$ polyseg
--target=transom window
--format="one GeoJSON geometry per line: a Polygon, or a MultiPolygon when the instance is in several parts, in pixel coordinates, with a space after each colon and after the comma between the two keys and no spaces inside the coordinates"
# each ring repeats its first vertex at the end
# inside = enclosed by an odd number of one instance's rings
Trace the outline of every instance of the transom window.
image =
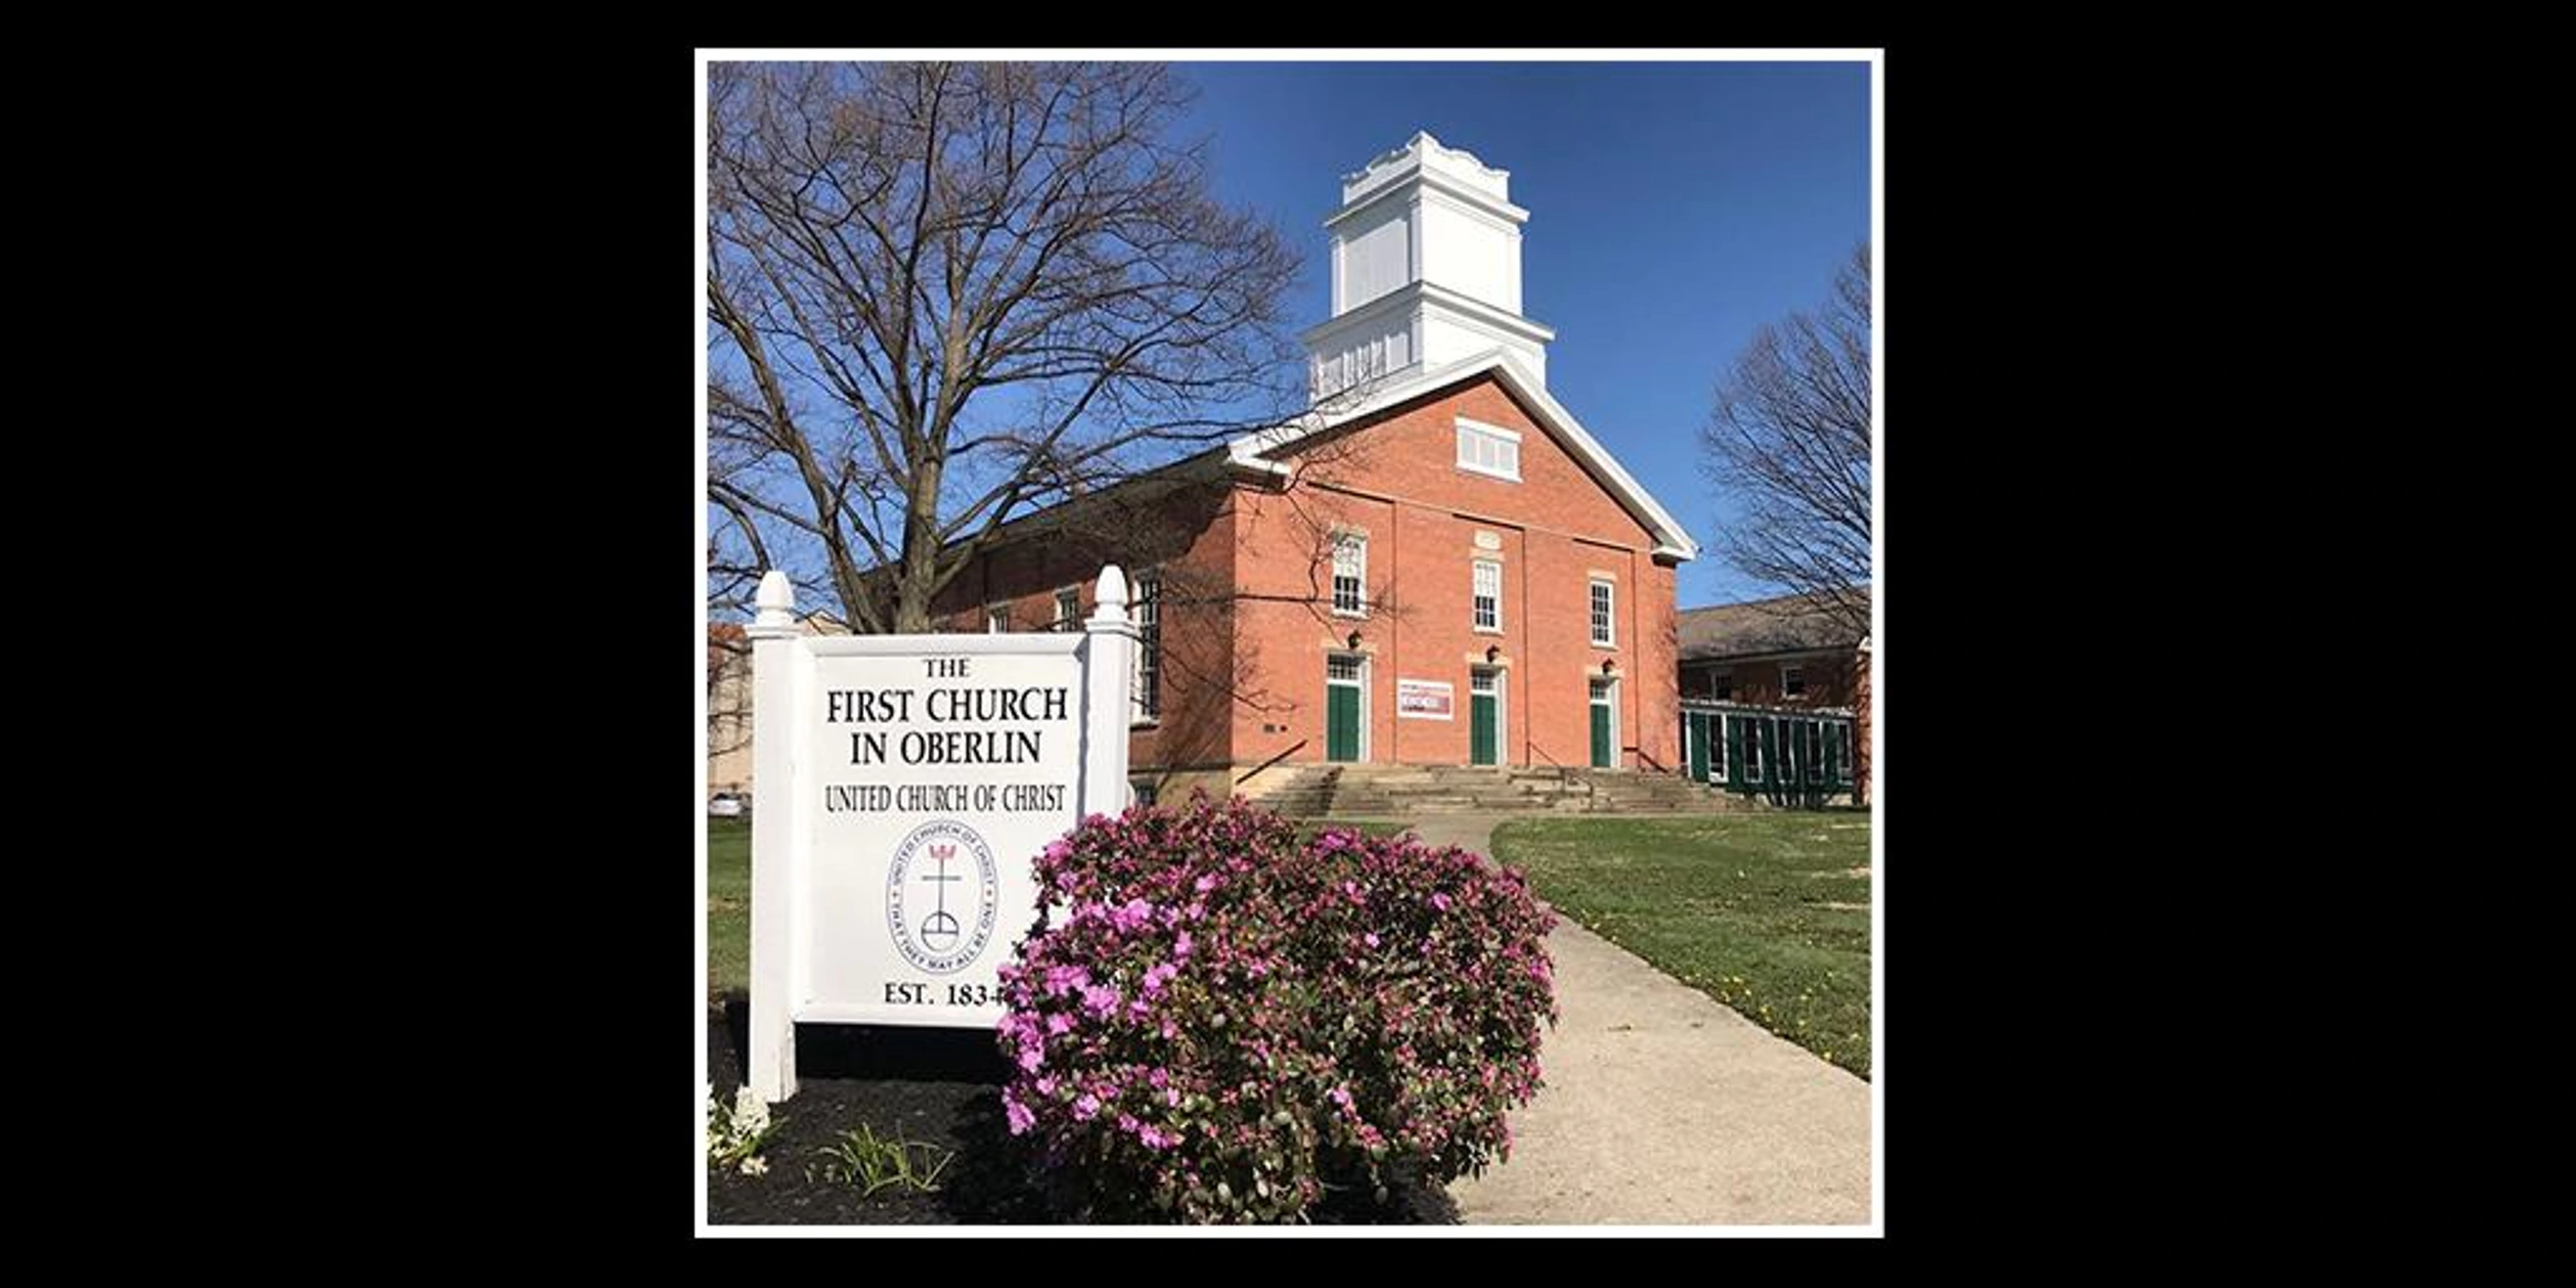
{"type": "Polygon", "coordinates": [[[1360,660],[1357,656],[1336,654],[1328,657],[1328,681],[1358,684],[1360,677],[1360,660]]]}
{"type": "Polygon", "coordinates": [[[1607,647],[1614,645],[1613,623],[1614,619],[1614,587],[1611,582],[1595,579],[1590,582],[1590,638],[1593,645],[1607,647]]]}
{"type": "Polygon", "coordinates": [[[1497,631],[1501,630],[1499,605],[1501,596],[1502,566],[1497,561],[1477,560],[1473,562],[1473,593],[1472,624],[1474,629],[1481,631],[1497,631]]]}
{"type": "Polygon", "coordinates": [[[1497,690],[1497,672],[1487,669],[1471,670],[1471,695],[1494,696],[1497,690]]]}
{"type": "Polygon", "coordinates": [[[1520,480],[1519,459],[1520,436],[1516,431],[1472,421],[1462,417],[1457,420],[1457,465],[1462,469],[1512,481],[1520,480]]]}
{"type": "Polygon", "coordinates": [[[1366,610],[1364,587],[1366,567],[1366,538],[1358,534],[1344,534],[1337,538],[1334,550],[1332,595],[1334,613],[1338,615],[1363,616],[1366,610]]]}

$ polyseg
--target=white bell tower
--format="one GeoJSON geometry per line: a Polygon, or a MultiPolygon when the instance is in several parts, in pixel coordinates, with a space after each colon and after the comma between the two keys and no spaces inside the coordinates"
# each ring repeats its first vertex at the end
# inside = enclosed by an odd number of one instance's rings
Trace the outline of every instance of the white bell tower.
{"type": "Polygon", "coordinates": [[[1309,350],[1311,392],[1319,400],[1407,372],[1502,348],[1544,387],[1546,345],[1555,332],[1521,315],[1521,227],[1530,213],[1508,201],[1508,174],[1418,131],[1404,146],[1373,159],[1361,171],[1344,177],[1341,208],[1324,222],[1332,234],[1332,318],[1301,336],[1309,350]]]}

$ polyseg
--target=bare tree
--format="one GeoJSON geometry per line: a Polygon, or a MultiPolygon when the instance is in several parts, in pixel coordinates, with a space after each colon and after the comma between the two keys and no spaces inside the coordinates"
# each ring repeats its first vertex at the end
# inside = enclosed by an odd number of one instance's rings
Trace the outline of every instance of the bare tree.
{"type": "Polygon", "coordinates": [[[1870,631],[1867,583],[1871,576],[1871,328],[1869,247],[1863,243],[1836,275],[1831,298],[1816,313],[1794,312],[1781,323],[1761,327],[1720,384],[1713,416],[1701,432],[1707,473],[1718,488],[1738,503],[1737,521],[1722,531],[1717,544],[1732,565],[1748,576],[1805,596],[1809,605],[1865,636],[1870,631]]]}
{"type": "Polygon", "coordinates": [[[1279,231],[1254,213],[1224,209],[1211,195],[1205,148],[1167,139],[1189,92],[1165,67],[1149,64],[716,64],[710,65],[710,502],[721,548],[711,584],[719,605],[739,606],[773,556],[856,631],[928,631],[937,597],[1008,519],[1097,489],[1188,448],[1283,419],[1303,403],[1280,320],[1295,263],[1279,231]]]}

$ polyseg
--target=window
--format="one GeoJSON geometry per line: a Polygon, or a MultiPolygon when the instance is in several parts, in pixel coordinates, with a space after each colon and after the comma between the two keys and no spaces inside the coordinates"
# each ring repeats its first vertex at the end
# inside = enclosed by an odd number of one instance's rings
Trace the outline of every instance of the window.
{"type": "Polygon", "coordinates": [[[1854,725],[1845,723],[1835,725],[1842,752],[1839,759],[1837,781],[1847,785],[1854,781],[1853,745],[1854,725]]]}
{"type": "Polygon", "coordinates": [[[1719,701],[1732,701],[1733,695],[1731,671],[1717,671],[1711,673],[1710,688],[1712,700],[1719,701]]]}
{"type": "Polygon", "coordinates": [[[1132,691],[1133,718],[1142,721],[1156,720],[1159,713],[1159,573],[1148,571],[1138,575],[1135,582],[1134,619],[1138,631],[1132,691]]]}
{"type": "Polygon", "coordinates": [[[1801,699],[1806,695],[1806,690],[1802,666],[1784,664],[1781,671],[1782,679],[1782,692],[1787,699],[1801,699]]]}
{"type": "Polygon", "coordinates": [[[1155,782],[1148,780],[1131,780],[1131,789],[1136,805],[1151,807],[1157,804],[1158,788],[1155,782]]]}
{"type": "Polygon", "coordinates": [[[1055,616],[1052,628],[1057,631],[1070,631],[1079,629],[1079,587],[1068,587],[1057,591],[1055,598],[1055,616]]]}
{"type": "Polygon", "coordinates": [[[1334,654],[1328,656],[1327,682],[1358,683],[1360,679],[1360,658],[1352,655],[1334,654]]]}
{"type": "Polygon", "coordinates": [[[1593,645],[1604,647],[1614,647],[1613,618],[1613,583],[1596,579],[1590,582],[1590,638],[1593,645]]]}
{"type": "Polygon", "coordinates": [[[1457,422],[1457,466],[1462,469],[1516,482],[1520,479],[1518,448],[1521,436],[1516,432],[1502,427],[1481,424],[1461,417],[1457,422]]]}
{"type": "Polygon", "coordinates": [[[1337,538],[1333,558],[1333,611],[1336,615],[1364,616],[1366,607],[1364,588],[1366,565],[1366,537],[1358,534],[1343,534],[1337,538]]]}
{"type": "Polygon", "coordinates": [[[1007,605],[987,606],[986,613],[986,625],[987,633],[1008,633],[1010,629],[1010,611],[1007,605]]]}
{"type": "Polygon", "coordinates": [[[1501,595],[1502,567],[1500,563],[1487,560],[1475,560],[1473,564],[1472,603],[1472,625],[1474,630],[1499,633],[1501,629],[1499,605],[1501,595]]]}

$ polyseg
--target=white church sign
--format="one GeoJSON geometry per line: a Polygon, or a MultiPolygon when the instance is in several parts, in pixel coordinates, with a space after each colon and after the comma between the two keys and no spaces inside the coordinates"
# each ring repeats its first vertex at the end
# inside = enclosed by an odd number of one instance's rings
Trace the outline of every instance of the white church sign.
{"type": "Polygon", "coordinates": [[[1037,899],[1034,857],[1089,813],[1115,814],[1126,806],[1130,668],[1134,641],[1123,574],[1113,565],[1099,575],[1096,611],[1081,633],[811,636],[796,631],[786,576],[774,570],[763,578],[753,639],[754,713],[750,1086],[772,1103],[794,1095],[794,1024],[845,1023],[992,1028],[1001,1016],[997,973],[1033,920],[1037,899]]]}

